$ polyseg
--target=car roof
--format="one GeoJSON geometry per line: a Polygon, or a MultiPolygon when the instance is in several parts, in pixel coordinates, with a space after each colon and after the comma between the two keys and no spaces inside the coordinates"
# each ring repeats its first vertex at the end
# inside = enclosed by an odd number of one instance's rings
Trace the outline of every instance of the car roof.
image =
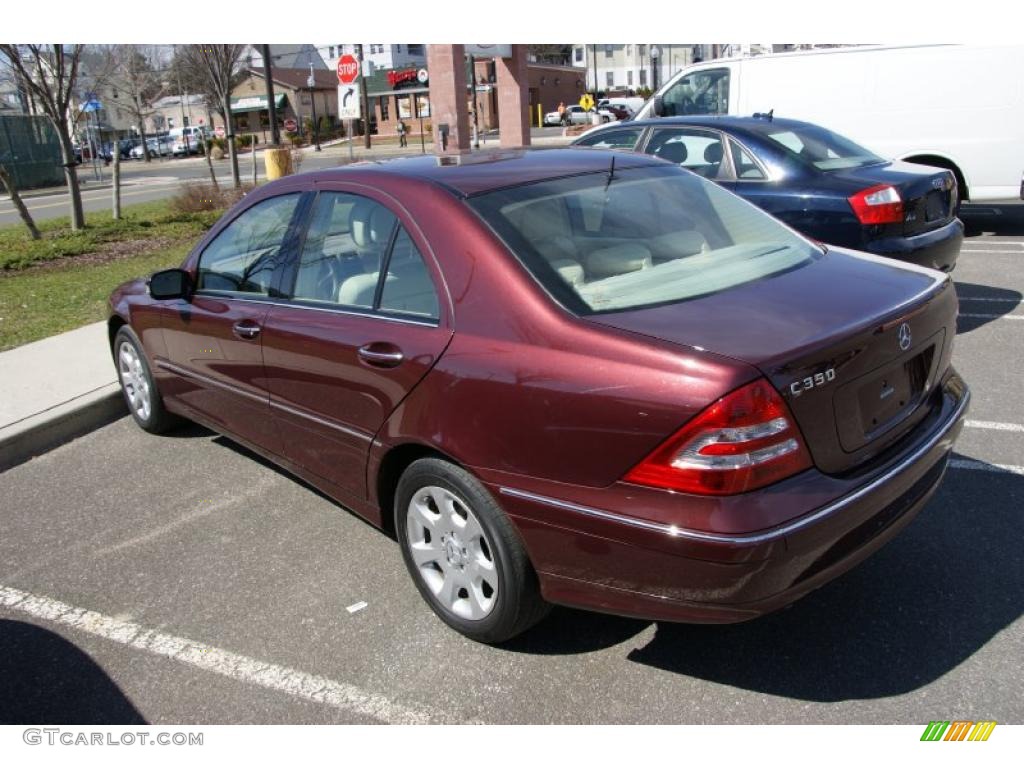
{"type": "Polygon", "coordinates": [[[428,181],[445,187],[457,196],[466,197],[513,186],[555,178],[606,171],[614,160],[617,168],[661,167],[664,162],[646,155],[627,155],[612,150],[559,148],[553,149],[502,150],[441,158],[431,155],[357,164],[313,172],[314,181],[340,181],[381,174],[428,181]]]}
{"type": "Polygon", "coordinates": [[[796,129],[808,127],[818,127],[814,124],[789,118],[774,117],[770,118],[747,116],[719,115],[694,115],[688,116],[655,117],[628,121],[630,126],[646,126],[653,125],[665,127],[674,125],[685,126],[696,126],[752,133],[760,133],[769,126],[796,129]]]}

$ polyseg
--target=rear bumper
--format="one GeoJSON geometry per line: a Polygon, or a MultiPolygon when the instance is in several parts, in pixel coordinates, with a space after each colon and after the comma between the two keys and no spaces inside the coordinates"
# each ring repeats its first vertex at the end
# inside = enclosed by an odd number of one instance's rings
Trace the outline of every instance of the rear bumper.
{"type": "MultiPolygon", "coordinates": [[[[941,407],[905,441],[898,453],[863,477],[842,479],[825,477],[812,470],[789,481],[784,495],[773,494],[773,504],[788,499],[791,508],[817,496],[824,484],[842,493],[778,526],[745,532],[692,530],[630,517],[623,507],[601,508],[503,485],[490,486],[516,524],[539,574],[544,595],[551,602],[643,619],[708,623],[727,623],[747,620],[784,607],[856,565],[898,534],[923,508],[940,483],[967,410],[970,392],[955,374],[944,384],[941,407]]],[[[646,491],[627,486],[625,496],[604,488],[612,501],[635,497],[647,506],[646,491]]],[[[677,512],[689,496],[658,491],[664,504],[677,512]]],[[[754,506],[761,492],[745,495],[754,506]]]]}
{"type": "Polygon", "coordinates": [[[964,229],[962,222],[958,219],[954,219],[948,224],[935,230],[909,237],[900,237],[884,238],[867,242],[862,246],[863,250],[878,255],[910,262],[922,266],[949,272],[953,270],[963,241],[964,229]]]}

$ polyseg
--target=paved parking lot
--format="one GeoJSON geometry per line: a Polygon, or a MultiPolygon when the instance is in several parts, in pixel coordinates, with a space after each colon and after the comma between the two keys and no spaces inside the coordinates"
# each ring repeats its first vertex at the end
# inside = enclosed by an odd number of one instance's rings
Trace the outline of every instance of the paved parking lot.
{"type": "Polygon", "coordinates": [[[501,649],[475,645],[446,628],[430,613],[406,575],[397,544],[312,490],[226,440],[196,427],[160,439],[139,431],[127,418],[0,475],[0,678],[14,685],[0,700],[0,722],[254,723],[389,722],[919,723],[957,719],[1024,723],[1024,619],[1024,549],[1020,546],[1024,481],[1024,408],[1020,363],[1024,355],[1024,207],[971,207],[963,215],[972,228],[955,273],[963,312],[953,360],[974,391],[971,413],[946,481],[924,513],[901,536],[857,569],[781,613],[748,624],[720,627],[659,624],[558,609],[533,632],[501,649]]]}

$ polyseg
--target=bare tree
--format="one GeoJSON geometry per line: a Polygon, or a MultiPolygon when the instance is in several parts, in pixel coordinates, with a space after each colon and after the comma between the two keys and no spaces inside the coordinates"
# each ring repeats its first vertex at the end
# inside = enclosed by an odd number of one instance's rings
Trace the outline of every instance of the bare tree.
{"type": "Polygon", "coordinates": [[[127,112],[137,127],[142,144],[143,157],[146,163],[151,160],[146,140],[146,122],[154,113],[151,103],[158,95],[162,88],[159,75],[153,66],[152,56],[147,54],[143,47],[135,44],[113,46],[110,51],[113,67],[110,83],[112,90],[111,100],[120,108],[127,112]]]}
{"type": "Polygon", "coordinates": [[[39,240],[41,235],[29,211],[22,200],[13,179],[4,165],[0,162],[0,190],[5,188],[12,202],[29,231],[31,237],[35,240],[39,240]]]}
{"type": "Polygon", "coordinates": [[[76,106],[73,102],[83,45],[0,44],[0,51],[18,79],[32,96],[37,107],[52,122],[60,141],[65,178],[69,196],[71,225],[74,230],[83,229],[85,222],[70,127],[76,118],[76,106]]]}
{"type": "Polygon", "coordinates": [[[197,44],[184,46],[179,49],[180,63],[184,70],[188,70],[189,79],[202,85],[197,91],[210,95],[224,119],[229,152],[233,185],[238,188],[241,184],[234,132],[234,122],[230,107],[230,94],[238,81],[240,72],[240,59],[245,46],[240,44],[197,44]]]}

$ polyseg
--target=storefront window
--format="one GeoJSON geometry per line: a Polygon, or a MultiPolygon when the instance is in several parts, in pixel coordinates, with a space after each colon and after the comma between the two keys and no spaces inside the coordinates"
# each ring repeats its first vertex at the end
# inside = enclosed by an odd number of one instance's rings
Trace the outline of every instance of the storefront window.
{"type": "Polygon", "coordinates": [[[390,97],[386,96],[379,97],[380,107],[380,119],[383,121],[389,120],[389,101],[390,97]]]}

